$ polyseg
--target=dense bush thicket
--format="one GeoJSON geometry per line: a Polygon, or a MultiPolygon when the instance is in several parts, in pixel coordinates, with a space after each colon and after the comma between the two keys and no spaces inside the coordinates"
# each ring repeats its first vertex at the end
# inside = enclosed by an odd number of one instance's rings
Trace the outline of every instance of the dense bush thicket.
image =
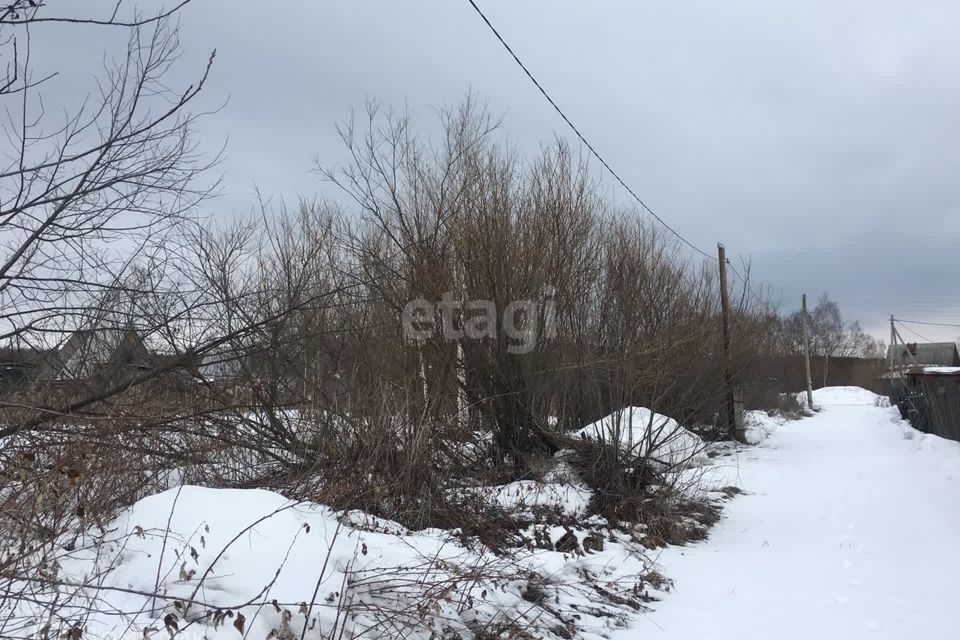
{"type": "MultiPolygon", "coordinates": [[[[211,229],[192,224],[175,239],[180,260],[165,272],[133,271],[136,280],[108,290],[78,317],[78,329],[136,331],[149,351],[165,354],[149,368],[74,379],[67,386],[40,379],[12,390],[5,420],[12,435],[28,438],[81,432],[87,444],[149,452],[159,468],[188,467],[199,482],[278,486],[417,524],[434,524],[434,505],[445,507],[452,476],[471,483],[488,474],[504,479],[534,477],[546,458],[569,445],[568,432],[626,405],[648,406],[716,436],[723,395],[716,265],[682,259],[674,243],[631,211],[610,208],[584,163],[559,141],[528,162],[495,140],[496,123],[472,99],[441,117],[445,134],[438,145],[421,142],[408,119],[371,106],[363,123],[341,129],[352,162],[320,173],[354,203],[342,209],[319,199],[211,229]]],[[[743,289],[735,289],[733,369],[745,385],[769,341],[775,317],[743,289]]]]}

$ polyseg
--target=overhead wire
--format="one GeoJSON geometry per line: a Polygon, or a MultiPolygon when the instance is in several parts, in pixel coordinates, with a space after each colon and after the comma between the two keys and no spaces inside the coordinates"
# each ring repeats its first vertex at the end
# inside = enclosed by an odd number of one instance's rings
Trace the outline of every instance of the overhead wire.
{"type": "MultiPolygon", "coordinates": [[[[706,252],[684,236],[659,215],[650,208],[613,168],[610,164],[597,150],[560,107],[507,42],[474,0],[467,0],[478,15],[515,62],[581,142],[609,173],[643,209],[647,213],[685,245],[708,260],[715,260],[714,256],[706,252]]],[[[745,286],[745,290],[759,302],[764,305],[763,298],[752,289],[747,278],[741,274],[728,258],[727,262],[731,271],[745,286]]]]}
{"type": "Polygon", "coordinates": [[[917,332],[904,324],[898,320],[895,319],[895,323],[900,325],[904,329],[921,339],[927,342],[935,342],[927,337],[917,332]]]}
{"type": "Polygon", "coordinates": [[[945,327],[960,328],[960,324],[947,323],[926,321],[906,320],[898,318],[895,318],[895,321],[901,323],[916,324],[920,325],[935,326],[945,327]]]}
{"type": "Polygon", "coordinates": [[[642,208],[684,244],[708,259],[713,259],[712,255],[706,252],[682,235],[649,207],[620,176],[572,122],[505,40],[479,7],[474,0],[467,0],[486,25],[530,80],[579,139],[618,183],[625,189],[642,208]]]}

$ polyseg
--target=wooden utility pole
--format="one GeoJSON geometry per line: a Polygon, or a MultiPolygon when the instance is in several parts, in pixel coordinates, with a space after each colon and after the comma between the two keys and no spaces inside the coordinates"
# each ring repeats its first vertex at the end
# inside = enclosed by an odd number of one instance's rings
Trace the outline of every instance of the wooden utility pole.
{"type": "Polygon", "coordinates": [[[728,432],[732,436],[738,436],[734,394],[734,384],[730,351],[730,334],[729,321],[730,311],[726,265],[725,247],[722,243],[718,243],[719,274],[720,280],[722,335],[722,345],[724,362],[725,410],[725,420],[728,432]]]}
{"type": "Polygon", "coordinates": [[[890,347],[888,350],[888,371],[892,375],[894,367],[894,354],[895,350],[894,348],[897,343],[897,334],[895,326],[895,319],[892,314],[890,317],[890,347]]]}
{"type": "Polygon", "coordinates": [[[806,385],[808,408],[813,411],[812,386],[809,352],[809,338],[807,308],[807,296],[803,293],[802,300],[802,334],[804,354],[806,385]]]}
{"type": "MultiPolygon", "coordinates": [[[[893,316],[891,316],[891,343],[898,346],[903,345],[908,348],[904,349],[903,354],[911,359],[914,365],[920,364],[917,359],[916,350],[912,350],[908,347],[908,343],[903,338],[897,329],[896,329],[893,316]]],[[[890,356],[891,366],[894,361],[894,356],[892,348],[890,351],[890,356]]],[[[905,364],[907,363],[901,363],[901,366],[905,364]]]]}

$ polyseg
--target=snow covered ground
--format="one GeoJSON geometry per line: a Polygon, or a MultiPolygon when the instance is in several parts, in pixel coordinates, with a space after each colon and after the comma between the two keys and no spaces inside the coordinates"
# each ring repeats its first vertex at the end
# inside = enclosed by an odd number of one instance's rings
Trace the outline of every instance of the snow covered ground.
{"type": "MultiPolygon", "coordinates": [[[[82,543],[59,567],[65,616],[83,619],[84,638],[237,638],[416,637],[470,637],[481,629],[508,633],[530,626],[540,634],[502,637],[657,638],[671,639],[918,638],[933,640],[960,638],[954,604],[960,591],[960,444],[916,432],[876,395],[851,387],[815,391],[816,416],[789,422],[754,411],[747,422],[753,447],[720,447],[708,466],[684,470],[703,482],[703,492],[735,485],[746,492],[727,502],[723,518],[704,543],[649,551],[595,517],[573,528],[537,524],[522,532],[528,547],[514,555],[498,556],[445,530],[412,531],[358,512],[339,514],[319,505],[295,504],[270,491],[211,489],[187,486],[145,498],[124,512],[94,544],[82,543]],[[93,601],[97,614],[85,615],[93,601]]],[[[554,505],[566,516],[583,514],[590,492],[559,478],[546,484],[525,481],[481,489],[493,503],[521,512],[554,505]]],[[[20,605],[40,627],[45,608],[25,599],[20,605]]],[[[670,423],[668,432],[688,433],[670,423]]]]}
{"type": "Polygon", "coordinates": [[[632,629],[613,635],[618,640],[642,638],[751,640],[755,639],[874,638],[944,640],[960,638],[956,610],[960,587],[960,444],[920,433],[901,420],[895,408],[881,407],[877,396],[857,388],[830,388],[814,393],[814,405],[822,409],[815,417],[780,425],[760,447],[741,450],[738,458],[720,459],[716,468],[747,493],[728,503],[724,517],[706,542],[693,546],[664,549],[656,559],[674,583],[674,591],[651,612],[638,618],[632,629]]]}
{"type": "MultiPolygon", "coordinates": [[[[59,559],[58,613],[52,629],[79,620],[84,640],[157,639],[169,637],[206,640],[250,638],[283,640],[341,638],[469,638],[482,632],[507,634],[523,628],[542,628],[542,637],[606,637],[659,594],[660,581],[641,546],[626,535],[609,529],[602,518],[582,519],[580,528],[535,524],[519,532],[528,543],[509,555],[498,555],[476,543],[464,543],[454,531],[435,530],[409,531],[400,525],[359,512],[342,515],[316,504],[291,502],[275,492],[256,489],[214,489],[187,485],[144,498],[122,513],[100,538],[81,538],[77,549],[59,559]]],[[[533,507],[555,506],[569,515],[582,512],[588,495],[576,487],[547,484],[536,487],[522,482],[487,489],[493,501],[522,512],[533,507]]],[[[53,591],[22,598],[12,616],[25,637],[41,637],[53,591]]]]}

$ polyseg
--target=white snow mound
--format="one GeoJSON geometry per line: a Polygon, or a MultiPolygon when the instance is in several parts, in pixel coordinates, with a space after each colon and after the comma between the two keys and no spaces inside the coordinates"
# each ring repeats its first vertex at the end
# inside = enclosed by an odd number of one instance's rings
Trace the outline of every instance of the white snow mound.
{"type": "Polygon", "coordinates": [[[638,458],[646,457],[670,465],[690,466],[707,462],[706,445],[700,437],[686,429],[671,417],[654,412],[644,407],[628,406],[578,430],[577,435],[592,440],[600,440],[610,443],[618,443],[622,448],[638,458]]]}
{"type": "Polygon", "coordinates": [[[745,431],[746,443],[753,445],[757,445],[762,443],[768,438],[780,427],[787,421],[779,416],[771,416],[766,411],[760,410],[751,410],[745,412],[744,418],[746,430],[745,431]]]}
{"type": "MultiPolygon", "coordinates": [[[[342,515],[322,505],[293,502],[274,492],[255,489],[214,489],[187,485],[139,500],[113,521],[101,538],[80,537],[77,548],[64,558],[57,576],[65,587],[46,592],[46,599],[58,602],[60,615],[84,620],[83,638],[204,638],[208,640],[364,638],[434,639],[440,626],[452,637],[472,637],[476,628],[494,627],[504,619],[535,627],[543,610],[532,607],[527,590],[531,574],[542,574],[550,608],[566,616],[579,614],[578,626],[599,633],[586,638],[606,637],[631,609],[614,601],[597,603],[594,583],[622,595],[636,595],[637,577],[649,571],[650,561],[601,529],[606,547],[584,555],[539,548],[501,557],[478,545],[463,545],[457,531],[427,530],[412,532],[395,523],[354,512],[342,515]]],[[[570,513],[582,510],[589,495],[572,487],[564,493],[559,486],[516,483],[491,489],[492,498],[508,504],[559,504],[570,513]]],[[[48,601],[27,598],[12,604],[19,619],[36,621],[37,632],[49,615],[48,601]]],[[[547,526],[550,541],[557,541],[572,529],[547,526]]],[[[574,528],[579,544],[589,532],[574,528]]]]}
{"type": "MultiPolygon", "coordinates": [[[[824,387],[813,391],[813,397],[814,407],[845,406],[859,405],[870,406],[883,406],[885,397],[860,387],[852,386],[838,386],[834,387],[824,387]]],[[[801,404],[806,407],[806,392],[802,392],[797,395],[801,404]]]]}

